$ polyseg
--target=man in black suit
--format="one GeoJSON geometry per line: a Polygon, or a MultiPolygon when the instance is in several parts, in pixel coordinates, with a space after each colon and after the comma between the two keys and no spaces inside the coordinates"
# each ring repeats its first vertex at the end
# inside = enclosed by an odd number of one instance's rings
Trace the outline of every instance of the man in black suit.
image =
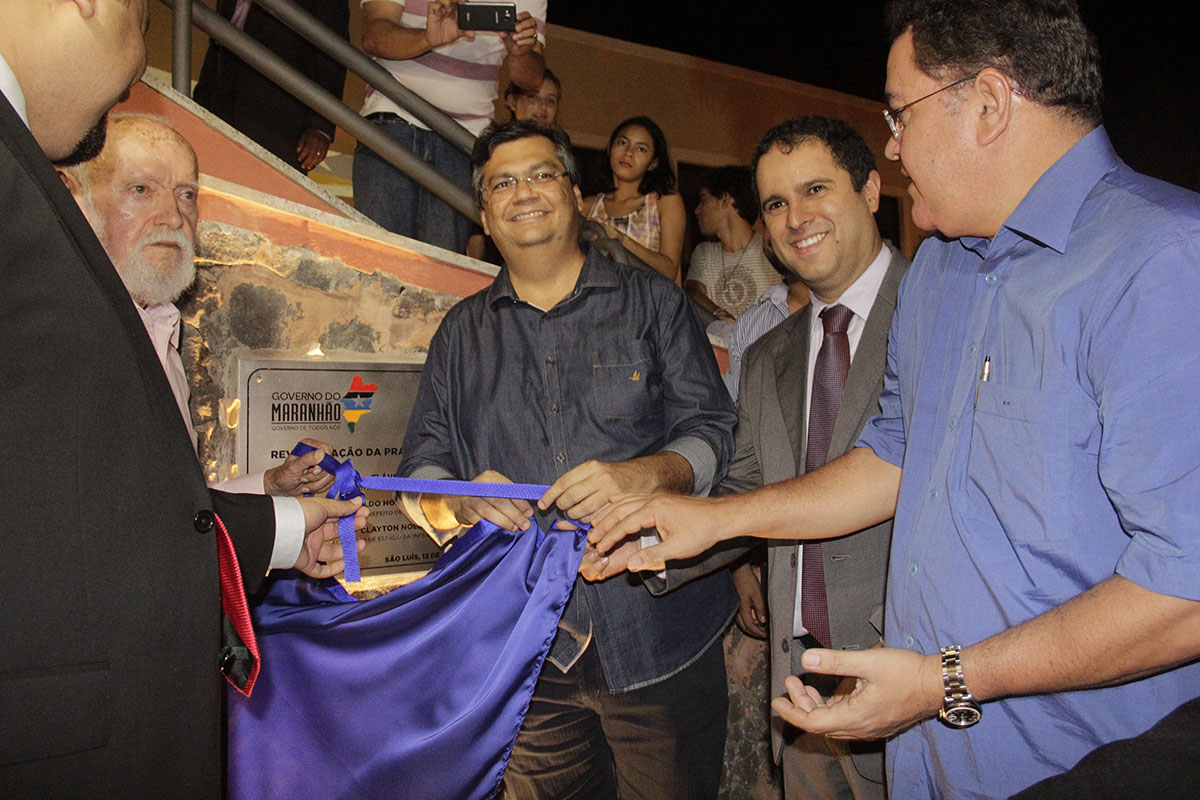
{"type": "Polygon", "coordinates": [[[49,159],[83,158],[99,150],[106,110],[138,79],[145,65],[146,0],[0,0],[0,187],[4,205],[0,220],[0,339],[6,351],[0,362],[0,514],[8,572],[0,592],[5,618],[0,669],[0,793],[5,797],[220,797],[221,790],[222,624],[216,533],[225,524],[231,536],[246,591],[254,591],[268,568],[284,559],[315,575],[336,571],[334,516],[353,512],[357,503],[210,493],[206,487],[173,397],[129,295],[49,159]],[[288,514],[303,532],[286,540],[288,514]]]}
{"type": "MultiPolygon", "coordinates": [[[[318,165],[326,156],[336,126],[214,41],[209,47],[194,92],[195,100],[294,168],[306,172],[318,165]]],[[[248,35],[337,98],[341,99],[346,69],[267,11],[247,0],[218,0],[217,11],[244,31],[248,35]]],[[[342,38],[348,38],[349,11],[346,0],[296,0],[297,4],[342,38]]]]}

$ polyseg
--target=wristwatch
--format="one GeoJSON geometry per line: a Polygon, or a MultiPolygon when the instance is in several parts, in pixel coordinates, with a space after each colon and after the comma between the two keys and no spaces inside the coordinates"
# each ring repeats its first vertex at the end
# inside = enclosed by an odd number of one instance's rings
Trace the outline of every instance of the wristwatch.
{"type": "Polygon", "coordinates": [[[958,644],[941,648],[941,663],[945,694],[942,707],[938,715],[939,720],[950,728],[963,729],[973,726],[981,720],[982,710],[980,705],[965,686],[960,655],[961,648],[958,644]]]}

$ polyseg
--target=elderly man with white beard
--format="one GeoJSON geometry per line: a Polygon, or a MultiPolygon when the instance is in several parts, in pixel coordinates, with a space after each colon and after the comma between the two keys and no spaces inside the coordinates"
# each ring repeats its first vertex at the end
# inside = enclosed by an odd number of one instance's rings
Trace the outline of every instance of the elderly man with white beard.
{"type": "MultiPolygon", "coordinates": [[[[197,440],[189,409],[190,387],[179,351],[181,314],[173,303],[189,288],[195,279],[194,249],[198,219],[198,162],[192,145],[164,119],[144,114],[110,115],[107,139],[101,154],[85,163],[58,169],[132,297],[165,372],[194,446],[197,440]]],[[[261,473],[236,477],[215,486],[225,491],[260,494],[293,495],[323,492],[334,478],[316,465],[331,445],[313,440],[304,440],[317,449],[301,457],[289,456],[283,464],[261,473]]]]}

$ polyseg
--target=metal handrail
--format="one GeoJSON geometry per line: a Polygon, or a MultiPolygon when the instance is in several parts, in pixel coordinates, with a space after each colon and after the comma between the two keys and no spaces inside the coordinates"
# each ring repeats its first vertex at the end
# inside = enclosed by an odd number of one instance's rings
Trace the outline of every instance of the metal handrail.
{"type": "Polygon", "coordinates": [[[324,26],[318,19],[288,0],[255,0],[256,4],[266,10],[402,108],[406,109],[425,125],[469,156],[477,137],[455,120],[399,82],[389,71],[363,52],[324,26]]]}
{"type": "Polygon", "coordinates": [[[173,8],[172,23],[172,85],[175,90],[189,97],[191,96],[191,12],[192,0],[183,0],[173,8]]]}
{"type": "MultiPolygon", "coordinates": [[[[436,195],[472,221],[478,220],[478,210],[471,194],[454,183],[398,142],[311,80],[301,75],[279,57],[207,6],[187,0],[160,0],[174,11],[173,30],[177,29],[179,18],[187,19],[185,12],[190,7],[190,21],[220,44],[318,113],[354,135],[357,140],[436,195]]],[[[331,54],[350,69],[390,98],[404,105],[399,98],[417,101],[427,107],[413,114],[436,114],[474,141],[471,133],[402,86],[385,70],[303,11],[296,10],[297,14],[287,13],[319,38],[326,38],[312,30],[312,26],[319,28],[328,36],[338,40],[384,74],[393,85],[385,90],[342,59],[348,54],[331,54]]],[[[187,31],[186,61],[181,58],[180,38],[176,37],[173,48],[173,84],[177,91],[190,96],[190,24],[187,31]],[[179,89],[182,73],[185,89],[179,89]]],[[[438,123],[455,137],[454,144],[469,151],[471,145],[463,141],[462,135],[438,123]]],[[[321,49],[323,44],[298,29],[300,33],[321,49]]],[[[272,6],[282,7],[287,3],[268,0],[272,6]]],[[[279,16],[287,25],[293,23],[279,16]]]]}

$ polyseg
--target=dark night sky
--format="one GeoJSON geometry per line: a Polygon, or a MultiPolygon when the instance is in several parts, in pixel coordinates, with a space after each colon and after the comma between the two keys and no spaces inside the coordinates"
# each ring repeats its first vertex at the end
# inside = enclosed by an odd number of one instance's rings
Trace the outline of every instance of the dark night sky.
{"type": "MultiPolygon", "coordinates": [[[[548,16],[552,23],[726,63],[872,99],[881,98],[888,47],[882,21],[883,0],[837,0],[828,3],[774,2],[720,4],[719,9],[737,9],[732,16],[720,16],[694,0],[609,0],[601,2],[550,0],[548,16]]],[[[1200,191],[1200,100],[1195,89],[1200,83],[1200,15],[1182,4],[1145,4],[1083,0],[1082,16],[1099,39],[1106,93],[1105,120],[1118,151],[1129,164],[1142,171],[1200,191]]]]}

